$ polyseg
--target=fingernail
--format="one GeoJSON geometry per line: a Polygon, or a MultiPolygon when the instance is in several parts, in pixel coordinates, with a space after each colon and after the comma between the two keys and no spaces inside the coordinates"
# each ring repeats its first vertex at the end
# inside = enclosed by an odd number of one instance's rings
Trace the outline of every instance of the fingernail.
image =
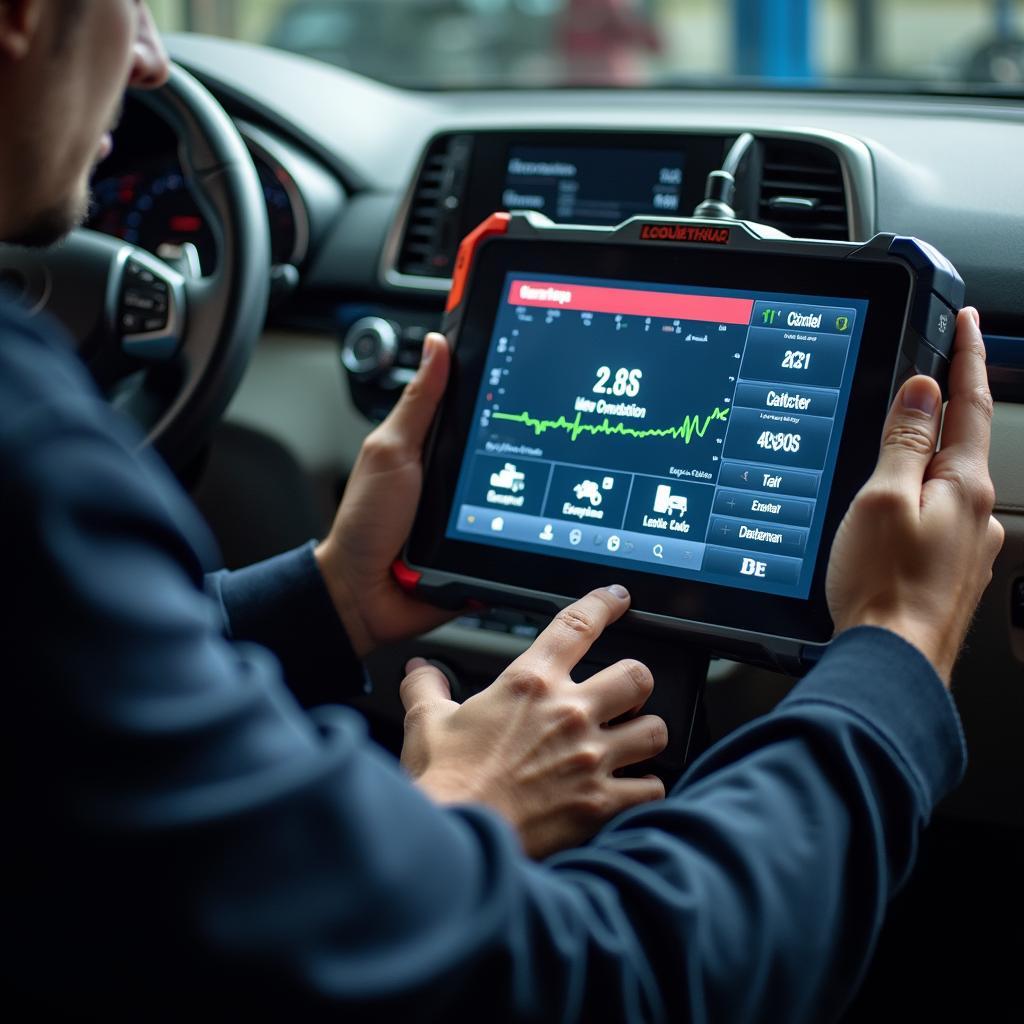
{"type": "Polygon", "coordinates": [[[976,325],[980,328],[980,315],[977,309],[971,306],[969,309],[970,314],[974,320],[976,325]]]}
{"type": "Polygon", "coordinates": [[[414,657],[407,662],[405,666],[405,672],[407,675],[415,671],[428,665],[428,662],[423,657],[414,657]]]}
{"type": "Polygon", "coordinates": [[[618,584],[614,584],[606,588],[608,592],[612,594],[616,598],[620,600],[624,600],[629,598],[629,593],[626,588],[618,584]]]}
{"type": "Polygon", "coordinates": [[[430,363],[434,356],[436,349],[435,350],[436,341],[434,335],[428,334],[424,340],[421,357],[420,366],[425,367],[430,363]]]}
{"type": "Polygon", "coordinates": [[[907,409],[919,411],[929,416],[934,416],[938,405],[938,398],[934,384],[926,378],[914,378],[904,386],[902,394],[902,404],[907,409]]]}
{"type": "Polygon", "coordinates": [[[439,346],[446,343],[442,335],[432,332],[425,337],[421,359],[421,366],[425,366],[429,364],[437,354],[439,346]]]}

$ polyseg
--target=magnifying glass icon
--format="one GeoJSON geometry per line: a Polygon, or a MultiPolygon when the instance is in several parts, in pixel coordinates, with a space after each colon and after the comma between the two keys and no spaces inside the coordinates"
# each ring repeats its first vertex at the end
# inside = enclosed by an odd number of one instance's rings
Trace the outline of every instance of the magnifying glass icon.
{"type": "Polygon", "coordinates": [[[652,553],[655,558],[662,559],[664,558],[664,549],[663,545],[659,543],[653,546],[652,553]]]}

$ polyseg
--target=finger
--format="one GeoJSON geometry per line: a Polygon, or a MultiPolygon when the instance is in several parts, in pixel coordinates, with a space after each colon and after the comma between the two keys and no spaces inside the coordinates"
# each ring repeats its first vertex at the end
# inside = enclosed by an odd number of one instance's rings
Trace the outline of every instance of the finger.
{"type": "Polygon", "coordinates": [[[407,673],[400,686],[400,697],[404,708],[407,713],[411,712],[416,708],[442,704],[452,703],[448,680],[442,672],[421,658],[413,658],[405,665],[407,673]]]}
{"type": "Polygon", "coordinates": [[[664,783],[654,775],[649,775],[641,778],[614,778],[610,780],[609,790],[615,815],[637,805],[664,799],[666,794],[664,783]]]}
{"type": "Polygon", "coordinates": [[[920,490],[929,464],[935,454],[940,422],[941,393],[937,382],[928,376],[918,375],[905,382],[897,395],[884,426],[881,448],[874,478],[895,487],[901,492],[912,493],[916,503],[920,497],[920,490]]]}
{"type": "Polygon", "coordinates": [[[425,338],[420,365],[415,377],[405,388],[398,402],[380,428],[397,436],[402,443],[418,450],[422,448],[448,380],[451,359],[448,344],[444,336],[437,333],[430,333],[425,338]]]}
{"type": "Polygon", "coordinates": [[[622,586],[614,586],[593,591],[578,601],[561,610],[535,641],[529,650],[512,664],[514,669],[538,664],[567,674],[579,662],[607,626],[621,617],[629,607],[630,600],[628,592],[622,586]]]}
{"type": "Polygon", "coordinates": [[[942,429],[942,464],[955,462],[965,474],[980,470],[987,471],[992,415],[992,398],[988,381],[985,347],[975,309],[965,308],[958,316],[949,380],[949,398],[942,429]]]}
{"type": "Polygon", "coordinates": [[[649,668],[637,661],[628,659],[616,663],[595,674],[580,684],[580,692],[589,703],[595,719],[603,724],[622,715],[637,711],[644,705],[653,690],[654,681],[649,668]]]}
{"type": "Polygon", "coordinates": [[[615,726],[604,731],[608,744],[608,764],[612,771],[629,766],[656,756],[664,750],[668,743],[668,733],[666,723],[660,718],[653,715],[646,715],[615,726]]]}

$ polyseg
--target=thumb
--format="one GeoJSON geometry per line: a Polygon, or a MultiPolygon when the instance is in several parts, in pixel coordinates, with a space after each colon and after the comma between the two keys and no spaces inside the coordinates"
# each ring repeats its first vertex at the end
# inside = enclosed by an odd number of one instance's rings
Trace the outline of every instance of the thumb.
{"type": "Polygon", "coordinates": [[[921,487],[928,466],[935,454],[941,419],[941,392],[935,379],[919,374],[907,381],[900,390],[889,414],[884,429],[876,476],[884,476],[904,487],[912,484],[921,487]]]}
{"type": "Polygon", "coordinates": [[[420,366],[413,380],[406,386],[401,397],[385,422],[388,427],[401,437],[404,442],[418,450],[422,448],[439,403],[447,384],[450,367],[450,352],[447,341],[442,334],[430,333],[425,337],[420,366]]]}
{"type": "Polygon", "coordinates": [[[404,709],[408,713],[421,706],[425,709],[439,704],[452,703],[449,683],[444,674],[421,658],[413,658],[406,665],[406,675],[400,686],[400,696],[404,709]]]}

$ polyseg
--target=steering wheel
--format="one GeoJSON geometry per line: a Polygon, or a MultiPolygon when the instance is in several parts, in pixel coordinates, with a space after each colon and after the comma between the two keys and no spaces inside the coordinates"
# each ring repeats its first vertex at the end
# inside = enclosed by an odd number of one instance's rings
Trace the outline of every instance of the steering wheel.
{"type": "Polygon", "coordinates": [[[271,262],[268,220],[262,187],[246,147],[230,118],[212,95],[189,73],[174,65],[168,83],[158,91],[138,91],[137,98],[175,128],[183,170],[216,240],[216,270],[204,278],[186,257],[175,266],[131,244],[91,230],[80,229],[49,251],[0,246],[0,279],[34,315],[50,312],[63,322],[76,342],[78,352],[111,402],[139,422],[147,443],[156,446],[172,466],[182,467],[196,454],[239,384],[266,318],[271,262]]]}

